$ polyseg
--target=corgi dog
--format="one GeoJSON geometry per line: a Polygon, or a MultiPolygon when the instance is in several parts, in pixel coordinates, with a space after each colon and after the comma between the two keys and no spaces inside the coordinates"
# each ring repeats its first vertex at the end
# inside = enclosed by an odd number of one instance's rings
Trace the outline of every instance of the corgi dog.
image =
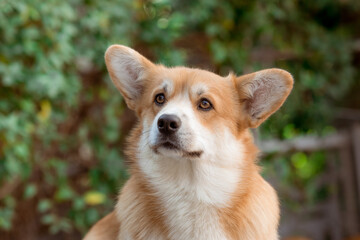
{"type": "Polygon", "coordinates": [[[268,69],[241,76],[232,74],[222,77],[211,72],[194,68],[180,67],[169,68],[152,62],[131,48],[120,45],[112,45],[107,50],[105,56],[106,65],[112,81],[124,98],[128,107],[135,112],[139,120],[128,139],[126,154],[131,176],[122,189],[114,211],[97,223],[86,236],[86,240],[212,240],[278,240],[279,206],[276,192],[261,176],[257,162],[258,150],[254,143],[250,128],[256,128],[282,105],[292,89],[294,79],[287,71],[276,69],[268,69]]]}

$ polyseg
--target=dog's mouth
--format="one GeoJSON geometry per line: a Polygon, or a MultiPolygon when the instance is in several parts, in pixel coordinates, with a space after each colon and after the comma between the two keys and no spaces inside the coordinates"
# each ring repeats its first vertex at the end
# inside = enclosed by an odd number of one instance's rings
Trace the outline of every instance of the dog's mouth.
{"type": "Polygon", "coordinates": [[[182,156],[182,157],[189,158],[198,158],[202,155],[203,151],[188,151],[184,149],[178,144],[172,141],[168,140],[167,141],[163,141],[158,143],[152,147],[152,150],[157,154],[159,154],[159,148],[163,148],[168,150],[175,151],[179,152],[182,156]]]}
{"type": "Polygon", "coordinates": [[[179,150],[180,148],[180,147],[173,143],[169,142],[165,142],[161,144],[160,147],[163,147],[167,149],[174,150],[179,150]]]}

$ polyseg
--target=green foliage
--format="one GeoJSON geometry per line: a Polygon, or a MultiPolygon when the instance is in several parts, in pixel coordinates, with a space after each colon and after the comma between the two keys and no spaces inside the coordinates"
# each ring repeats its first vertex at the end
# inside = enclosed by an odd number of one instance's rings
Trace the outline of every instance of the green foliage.
{"type": "MultiPolygon", "coordinates": [[[[117,191],[127,177],[120,147],[123,141],[121,116],[124,109],[121,98],[108,79],[103,60],[103,54],[109,45],[115,43],[125,44],[138,49],[152,60],[172,66],[188,63],[198,64],[205,58],[209,66],[221,74],[227,74],[232,68],[238,75],[267,67],[281,67],[292,73],[295,79],[295,88],[290,98],[277,116],[268,120],[262,128],[262,136],[289,139],[301,134],[312,133],[324,134],[329,132],[334,108],[349,91],[359,74],[353,61],[353,49],[356,29],[359,25],[360,4],[356,1],[335,1],[331,0],[315,1],[217,1],[213,0],[183,1],[156,0],[150,1],[134,0],[112,0],[108,1],[80,0],[58,1],[23,0],[13,1],[1,0],[0,5],[0,189],[10,189],[0,201],[0,229],[10,229],[18,202],[35,200],[42,224],[48,226],[51,233],[68,232],[74,229],[83,232],[101,216],[112,207],[117,191]],[[12,197],[13,191],[22,193],[12,197]]],[[[296,182],[301,179],[304,189],[309,189],[310,183],[323,167],[323,159],[319,154],[315,157],[300,153],[296,153],[280,161],[284,181],[296,182]]]]}
{"type": "Polygon", "coordinates": [[[326,169],[326,153],[322,152],[305,153],[303,152],[296,152],[285,156],[268,156],[264,163],[264,175],[270,178],[276,178],[281,180],[278,184],[278,188],[283,203],[290,207],[297,209],[300,209],[305,206],[313,205],[322,201],[328,197],[330,193],[330,186],[325,184],[324,184],[322,172],[326,169]]]}

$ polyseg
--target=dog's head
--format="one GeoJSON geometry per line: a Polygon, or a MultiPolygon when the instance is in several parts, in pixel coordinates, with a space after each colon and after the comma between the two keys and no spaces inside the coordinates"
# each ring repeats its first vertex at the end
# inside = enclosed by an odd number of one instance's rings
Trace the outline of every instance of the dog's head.
{"type": "Polygon", "coordinates": [[[136,112],[142,126],[142,131],[140,147],[145,151],[152,151],[155,155],[178,159],[197,159],[201,158],[216,159],[218,154],[231,154],[240,147],[233,144],[245,129],[257,127],[281,106],[291,91],[294,80],[288,72],[278,69],[269,69],[238,77],[231,74],[225,78],[210,72],[202,70],[182,67],[169,68],[153,63],[132,49],[121,45],[113,45],[106,52],[105,59],[112,81],[124,97],[128,107],[136,112]]]}

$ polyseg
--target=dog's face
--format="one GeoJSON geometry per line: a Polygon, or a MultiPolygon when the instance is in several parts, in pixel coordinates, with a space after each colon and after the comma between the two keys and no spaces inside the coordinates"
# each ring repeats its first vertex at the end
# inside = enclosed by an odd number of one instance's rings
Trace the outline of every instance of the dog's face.
{"type": "Polygon", "coordinates": [[[232,131],[235,135],[237,130],[236,119],[238,115],[238,110],[233,111],[231,106],[236,105],[236,100],[229,96],[235,95],[231,79],[223,78],[209,72],[184,68],[178,68],[168,69],[164,67],[157,67],[154,73],[149,75],[148,79],[149,83],[144,89],[143,96],[140,102],[141,109],[139,114],[142,120],[144,136],[149,146],[155,154],[175,158],[199,158],[211,154],[211,150],[221,143],[224,133],[232,131]]]}
{"type": "Polygon", "coordinates": [[[266,70],[238,77],[231,74],[225,78],[207,71],[182,67],[168,68],[161,65],[155,65],[132,49],[117,44],[109,48],[106,53],[106,63],[112,80],[124,97],[129,107],[135,111],[140,119],[142,125],[141,146],[159,156],[176,159],[224,159],[219,154],[227,154],[231,155],[238,150],[238,145],[234,144],[242,131],[250,127],[256,127],[281,106],[291,90],[293,81],[291,75],[285,71],[277,69],[266,70]]]}

